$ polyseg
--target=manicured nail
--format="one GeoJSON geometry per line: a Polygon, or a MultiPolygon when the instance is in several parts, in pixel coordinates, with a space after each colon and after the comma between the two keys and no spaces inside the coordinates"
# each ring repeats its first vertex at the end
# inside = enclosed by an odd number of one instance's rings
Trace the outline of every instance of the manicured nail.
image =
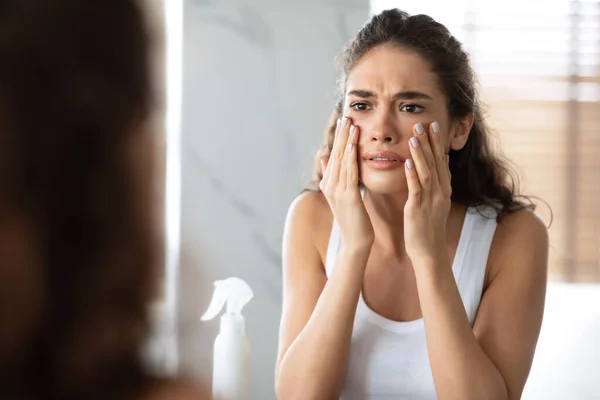
{"type": "Polygon", "coordinates": [[[419,143],[418,138],[413,136],[414,137],[411,137],[410,141],[413,147],[415,148],[419,148],[419,143]]]}
{"type": "Polygon", "coordinates": [[[348,124],[349,119],[347,117],[343,117],[342,120],[342,128],[346,128],[348,124]]]}
{"type": "Polygon", "coordinates": [[[406,165],[408,169],[412,169],[414,167],[413,160],[411,159],[407,159],[406,161],[406,165]]]}
{"type": "Polygon", "coordinates": [[[351,138],[355,133],[356,128],[353,124],[350,128],[350,131],[349,134],[351,138]]]}
{"type": "Polygon", "coordinates": [[[422,135],[423,135],[425,131],[423,126],[420,122],[415,125],[415,126],[417,134],[422,135]]]}
{"type": "Polygon", "coordinates": [[[336,125],[336,132],[338,131],[341,124],[341,119],[338,119],[336,125]]]}
{"type": "Polygon", "coordinates": [[[347,148],[347,152],[350,153],[352,153],[353,148],[353,144],[348,144],[347,148]]]}
{"type": "Polygon", "coordinates": [[[431,124],[433,132],[437,134],[439,134],[440,130],[439,125],[437,121],[435,121],[431,124]]]}

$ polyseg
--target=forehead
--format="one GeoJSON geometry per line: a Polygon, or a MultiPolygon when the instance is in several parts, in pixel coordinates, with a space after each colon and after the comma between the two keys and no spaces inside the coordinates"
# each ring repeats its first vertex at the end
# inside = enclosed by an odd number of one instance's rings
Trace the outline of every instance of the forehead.
{"type": "Polygon", "coordinates": [[[437,77],[426,60],[417,53],[408,49],[387,45],[383,45],[375,48],[364,55],[354,66],[348,74],[346,90],[368,89],[380,95],[392,95],[400,91],[421,91],[435,98],[443,95],[437,84],[437,77]]]}

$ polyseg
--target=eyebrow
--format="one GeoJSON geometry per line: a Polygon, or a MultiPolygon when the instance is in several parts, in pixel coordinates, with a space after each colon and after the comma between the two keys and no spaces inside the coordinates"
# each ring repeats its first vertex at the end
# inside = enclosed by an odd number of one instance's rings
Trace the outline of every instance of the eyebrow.
{"type": "MultiPolygon", "coordinates": [[[[432,97],[424,93],[416,91],[405,91],[396,93],[393,97],[396,100],[415,100],[419,99],[428,100],[433,100],[432,97]]],[[[348,91],[348,95],[353,95],[365,99],[370,98],[377,97],[374,92],[367,90],[353,90],[349,92],[348,91]]]]}

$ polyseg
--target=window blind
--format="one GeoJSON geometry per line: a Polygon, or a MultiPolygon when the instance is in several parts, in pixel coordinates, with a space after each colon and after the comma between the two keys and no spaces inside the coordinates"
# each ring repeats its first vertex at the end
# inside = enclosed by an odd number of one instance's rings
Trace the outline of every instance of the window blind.
{"type": "MultiPolygon", "coordinates": [[[[551,207],[553,219],[550,231],[551,244],[549,269],[551,280],[574,282],[600,282],[600,0],[575,1],[561,0],[546,0],[542,3],[513,0],[498,2],[467,0],[449,2],[438,0],[407,1],[371,0],[372,14],[395,6],[412,14],[428,14],[448,27],[470,54],[473,66],[478,75],[481,95],[489,122],[496,134],[495,138],[506,156],[510,158],[521,178],[521,193],[540,197],[551,207]]],[[[549,222],[550,212],[544,203],[537,201],[539,213],[549,222]]]]}

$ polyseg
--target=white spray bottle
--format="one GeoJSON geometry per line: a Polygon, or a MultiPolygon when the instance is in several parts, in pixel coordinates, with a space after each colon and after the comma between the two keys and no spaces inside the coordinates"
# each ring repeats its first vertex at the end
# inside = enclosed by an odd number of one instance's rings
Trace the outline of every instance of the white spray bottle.
{"type": "Polygon", "coordinates": [[[211,320],[216,317],[227,302],[227,308],[220,321],[220,331],[214,343],[213,378],[213,398],[220,400],[249,400],[249,344],[245,334],[245,322],[242,312],[243,307],[253,298],[253,292],[249,285],[241,279],[233,277],[224,280],[216,281],[214,294],[208,309],[201,319],[203,321],[211,320]]]}

